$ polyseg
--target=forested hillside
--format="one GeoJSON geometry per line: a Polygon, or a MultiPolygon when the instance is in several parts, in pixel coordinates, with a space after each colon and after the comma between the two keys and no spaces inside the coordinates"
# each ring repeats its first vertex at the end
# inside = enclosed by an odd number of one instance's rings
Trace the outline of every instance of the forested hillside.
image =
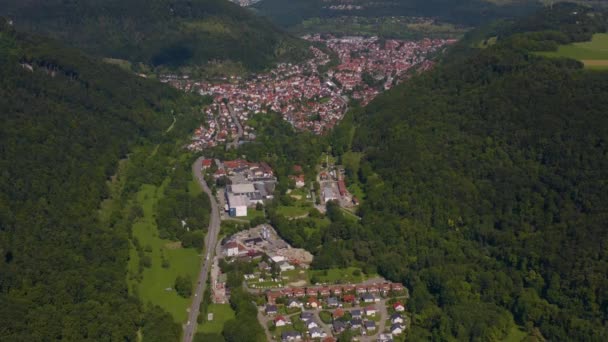
{"type": "Polygon", "coordinates": [[[205,64],[211,61],[233,61],[251,69],[260,69],[280,60],[301,58],[306,52],[304,43],[280,31],[266,20],[258,17],[226,0],[97,0],[75,1],[51,0],[5,0],[0,3],[0,14],[13,19],[17,27],[49,36],[98,56],[121,59],[153,66],[171,68],[205,64]]]}
{"type": "Polygon", "coordinates": [[[457,48],[433,71],[417,76],[382,96],[341,125],[332,139],[334,151],[363,152],[361,165],[347,170],[350,182],[361,183],[367,195],[360,210],[362,225],[333,225],[325,232],[322,248],[317,251],[317,268],[361,262],[376,266],[380,273],[392,280],[405,282],[412,294],[407,306],[414,316],[410,340],[502,340],[516,323],[534,335],[554,341],[608,341],[608,229],[608,111],[608,73],[585,70],[577,60],[539,58],[533,51],[556,49],[558,44],[592,39],[590,34],[607,30],[606,14],[568,5],[555,6],[498,33],[496,43],[484,49],[471,49],[468,43],[457,48]]]}
{"type": "Polygon", "coordinates": [[[294,0],[290,1],[276,0],[264,0],[253,6],[262,14],[268,16],[271,20],[284,27],[294,26],[309,18],[318,17],[322,18],[344,16],[381,17],[404,16],[421,16],[437,18],[444,21],[461,25],[474,26],[501,18],[520,16],[540,7],[539,1],[533,0],[492,1],[486,0],[409,0],[387,1],[372,1],[360,0],[344,2],[338,1],[312,0],[294,0]],[[364,8],[346,11],[333,10],[328,7],[332,5],[340,5],[344,3],[361,6],[364,8]]]}
{"type": "Polygon", "coordinates": [[[201,121],[198,112],[191,110],[202,100],[188,97],[175,90],[133,75],[42,38],[35,38],[17,32],[3,19],[0,24],[0,109],[2,119],[0,130],[0,263],[0,341],[84,340],[107,341],[111,340],[135,341],[138,328],[148,331],[159,329],[154,335],[160,341],[169,335],[174,340],[181,330],[167,314],[156,308],[144,308],[136,298],[128,295],[126,280],[126,268],[129,252],[130,225],[137,215],[126,211],[129,197],[144,183],[160,183],[169,171],[166,162],[177,139],[201,121]],[[122,189],[113,200],[114,204],[103,209],[105,215],[100,215],[100,203],[111,195],[107,183],[116,172],[119,159],[128,158],[127,178],[121,178],[122,189]],[[135,146],[142,151],[147,146],[156,146],[155,155],[133,153],[135,146]],[[174,117],[177,121],[169,133],[174,117]]]}

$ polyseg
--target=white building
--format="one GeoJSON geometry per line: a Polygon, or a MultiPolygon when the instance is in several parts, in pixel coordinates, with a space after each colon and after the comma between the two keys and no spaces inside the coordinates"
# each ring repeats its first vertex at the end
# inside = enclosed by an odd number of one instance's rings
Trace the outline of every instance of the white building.
{"type": "Polygon", "coordinates": [[[256,191],[254,185],[251,183],[245,183],[243,184],[235,184],[231,185],[231,192],[238,195],[243,194],[251,194],[255,192],[256,191]]]}
{"type": "Polygon", "coordinates": [[[227,200],[229,215],[234,217],[238,217],[247,216],[247,211],[248,201],[246,196],[242,195],[236,195],[228,192],[227,196],[227,200]]]}
{"type": "Polygon", "coordinates": [[[228,257],[237,256],[239,252],[239,250],[237,242],[233,241],[226,243],[223,248],[224,250],[224,255],[228,257]]]}
{"type": "Polygon", "coordinates": [[[284,261],[279,264],[279,268],[281,272],[290,271],[288,270],[293,270],[296,268],[288,262],[284,261]]]}
{"type": "Polygon", "coordinates": [[[329,187],[325,187],[323,190],[323,193],[324,203],[326,203],[333,200],[338,200],[339,198],[333,188],[329,187]]]}
{"type": "Polygon", "coordinates": [[[273,256],[272,255],[271,260],[275,263],[279,263],[284,261],[287,259],[283,256],[277,255],[273,256]]]}

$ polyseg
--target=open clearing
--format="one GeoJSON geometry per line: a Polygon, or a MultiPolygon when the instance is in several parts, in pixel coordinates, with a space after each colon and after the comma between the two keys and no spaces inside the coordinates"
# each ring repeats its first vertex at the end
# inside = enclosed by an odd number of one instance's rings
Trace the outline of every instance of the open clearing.
{"type": "Polygon", "coordinates": [[[377,277],[379,275],[375,274],[368,275],[363,273],[361,269],[357,267],[349,267],[347,268],[334,268],[326,270],[309,270],[309,275],[312,281],[313,276],[316,278],[317,282],[322,283],[332,284],[341,283],[359,283],[371,278],[377,277]]]}
{"type": "MultiPolygon", "coordinates": [[[[161,187],[150,185],[143,185],[137,195],[137,201],[143,208],[144,216],[133,225],[133,237],[137,238],[146,255],[151,257],[151,267],[143,270],[143,279],[139,281],[128,277],[129,289],[135,289],[139,297],[143,302],[158,305],[171,314],[176,322],[183,323],[187,318],[186,308],[190,306],[190,299],[181,297],[172,289],[177,275],[190,275],[194,281],[197,276],[201,259],[194,248],[182,248],[173,241],[159,238],[154,215],[154,207],[162,196],[164,188],[168,182],[164,182],[161,187]],[[162,256],[170,263],[168,268],[162,268],[162,256]]],[[[133,275],[138,273],[139,258],[134,246],[130,247],[129,275],[133,275]]]]}
{"type": "Polygon", "coordinates": [[[280,206],[277,208],[277,212],[281,215],[285,216],[289,218],[293,218],[305,216],[309,213],[310,207],[287,206],[286,206],[280,206]]]}
{"type": "Polygon", "coordinates": [[[201,333],[212,334],[221,334],[225,323],[230,320],[235,318],[235,313],[230,306],[230,304],[210,304],[209,306],[208,313],[213,313],[213,321],[207,321],[207,317],[202,318],[204,319],[203,323],[198,325],[197,332],[201,333]]]}
{"type": "Polygon", "coordinates": [[[588,42],[582,42],[559,46],[557,51],[541,52],[538,54],[548,57],[564,57],[578,60],[584,63],[587,68],[594,69],[608,69],[608,33],[594,34],[592,40],[588,42]]]}
{"type": "Polygon", "coordinates": [[[520,342],[525,340],[528,335],[528,333],[518,326],[513,326],[509,332],[509,334],[501,341],[504,342],[520,342]]]}

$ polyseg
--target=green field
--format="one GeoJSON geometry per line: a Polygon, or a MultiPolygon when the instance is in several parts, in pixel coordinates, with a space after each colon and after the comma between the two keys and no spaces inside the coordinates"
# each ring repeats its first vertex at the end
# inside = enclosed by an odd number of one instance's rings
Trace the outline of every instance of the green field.
{"type": "Polygon", "coordinates": [[[235,313],[229,304],[210,304],[209,306],[208,313],[214,313],[213,321],[207,321],[207,317],[203,317],[203,323],[198,325],[197,332],[201,333],[212,334],[221,334],[225,323],[230,320],[235,318],[235,313]]]}
{"type": "Polygon", "coordinates": [[[361,269],[357,267],[349,267],[347,268],[334,268],[326,270],[309,270],[309,278],[316,277],[319,283],[326,283],[330,284],[339,283],[356,283],[364,281],[367,279],[378,276],[375,274],[368,275],[363,273],[361,269]],[[361,273],[358,275],[354,275],[355,271],[359,271],[361,273]]]}
{"type": "Polygon", "coordinates": [[[265,216],[264,210],[258,210],[250,208],[248,208],[247,212],[247,216],[243,217],[237,217],[240,219],[245,219],[250,221],[254,219],[259,217],[262,218],[265,216]]]}
{"type": "Polygon", "coordinates": [[[538,54],[548,57],[564,57],[578,60],[584,63],[586,68],[595,69],[608,69],[608,33],[594,34],[592,40],[593,41],[576,43],[559,46],[558,51],[542,52],[538,54]]]}
{"type": "Polygon", "coordinates": [[[140,299],[145,303],[152,303],[161,307],[171,314],[176,322],[181,323],[187,319],[187,313],[185,309],[189,307],[191,300],[180,297],[174,290],[167,291],[168,288],[173,288],[175,278],[179,275],[189,275],[196,280],[201,259],[194,248],[183,249],[178,243],[158,238],[158,231],[154,217],[154,207],[162,195],[164,186],[169,182],[165,182],[160,188],[152,185],[143,185],[137,195],[137,201],[143,208],[144,216],[133,225],[133,237],[137,239],[144,250],[151,248],[151,252],[145,252],[152,260],[151,267],[144,268],[142,281],[133,278],[138,272],[139,257],[133,245],[130,251],[129,272],[128,282],[130,290],[135,290],[140,299]],[[169,263],[169,268],[162,268],[162,254],[169,263]]]}
{"type": "Polygon", "coordinates": [[[310,209],[310,207],[288,206],[279,206],[277,209],[277,213],[284,216],[291,218],[304,216],[308,214],[310,209]]]}

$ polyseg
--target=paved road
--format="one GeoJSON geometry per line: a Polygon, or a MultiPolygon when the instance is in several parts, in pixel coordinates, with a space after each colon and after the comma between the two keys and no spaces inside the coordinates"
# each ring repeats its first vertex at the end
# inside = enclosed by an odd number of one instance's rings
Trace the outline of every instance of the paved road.
{"type": "Polygon", "coordinates": [[[315,320],[316,322],[319,326],[327,335],[328,336],[332,336],[332,326],[331,324],[327,324],[322,321],[319,314],[320,310],[308,310],[306,311],[311,312],[314,314],[315,320]]]}
{"type": "Polygon", "coordinates": [[[273,340],[272,335],[269,330],[268,328],[268,324],[271,320],[271,318],[264,315],[263,310],[264,309],[258,309],[257,317],[265,332],[266,337],[268,342],[274,341],[273,340]]]}
{"type": "Polygon", "coordinates": [[[226,147],[227,150],[231,148],[236,148],[238,147],[238,143],[240,139],[243,135],[243,128],[238,118],[234,112],[233,106],[229,104],[228,103],[227,107],[232,118],[237,126],[237,135],[234,139],[233,142],[227,144],[226,147]]]}
{"type": "Polygon", "coordinates": [[[203,190],[209,197],[212,209],[209,223],[208,232],[205,241],[205,255],[199,276],[194,298],[190,308],[189,307],[188,321],[184,327],[183,342],[191,342],[196,331],[197,325],[197,319],[202,298],[204,293],[208,275],[211,267],[216,249],[220,226],[219,209],[216,201],[204,179],[202,173],[202,164],[203,156],[196,160],[192,166],[192,172],[197,179],[203,190]]]}

